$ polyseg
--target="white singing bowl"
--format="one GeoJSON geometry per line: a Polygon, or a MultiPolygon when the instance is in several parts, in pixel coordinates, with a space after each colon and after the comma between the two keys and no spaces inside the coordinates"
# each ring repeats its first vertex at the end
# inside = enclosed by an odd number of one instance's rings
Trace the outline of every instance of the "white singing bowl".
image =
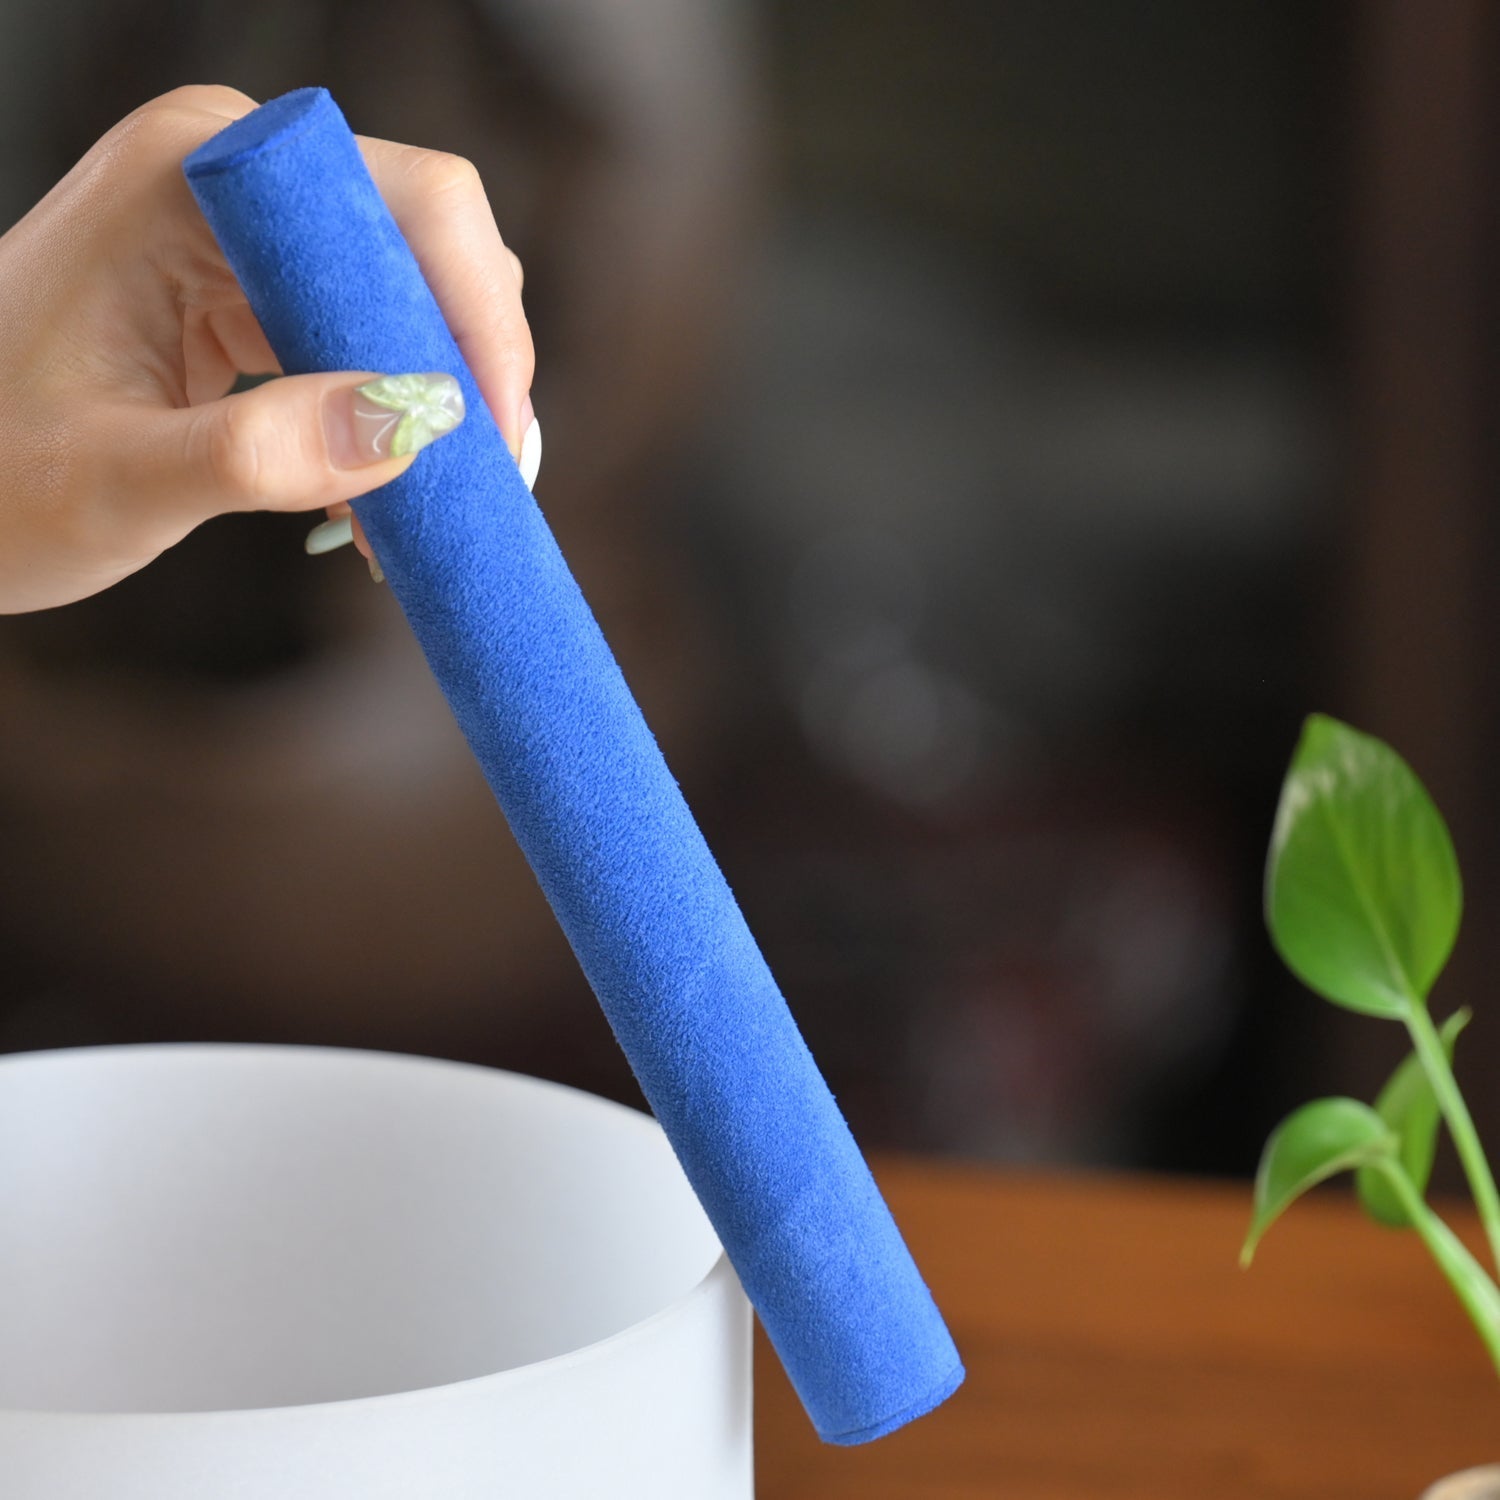
{"type": "Polygon", "coordinates": [[[739,1285],[657,1124],[642,1114],[580,1092],[499,1071],[417,1057],[316,1048],[187,1044],[85,1049],[0,1056],[0,1495],[9,1500],[583,1500],[749,1500],[752,1494],[750,1315],[739,1285]]]}

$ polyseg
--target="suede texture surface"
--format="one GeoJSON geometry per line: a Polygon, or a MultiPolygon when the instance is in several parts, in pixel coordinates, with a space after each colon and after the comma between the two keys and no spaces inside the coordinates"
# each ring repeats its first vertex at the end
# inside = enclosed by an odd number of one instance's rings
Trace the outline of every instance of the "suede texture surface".
{"type": "Polygon", "coordinates": [[[367,172],[352,133],[326,91],[306,88],[271,102],[226,129],[184,163],[190,186],[287,373],[348,369],[392,374],[447,371],[462,382],[469,416],[459,429],[422,453],[405,476],[355,503],[376,555],[446,697],[817,1430],[827,1442],[862,1443],[938,1405],[964,1378],[954,1344],[735,902],[461,356],[414,259],[367,172]]]}

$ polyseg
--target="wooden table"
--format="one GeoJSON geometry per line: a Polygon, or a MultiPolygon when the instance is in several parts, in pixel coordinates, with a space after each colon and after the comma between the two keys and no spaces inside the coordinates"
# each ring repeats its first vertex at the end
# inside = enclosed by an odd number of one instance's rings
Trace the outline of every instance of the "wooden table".
{"type": "MultiPolygon", "coordinates": [[[[767,1344],[757,1347],[757,1500],[1409,1500],[1440,1475],[1500,1457],[1500,1384],[1450,1292],[1412,1235],[1381,1230],[1363,1220],[1342,1189],[1298,1204],[1269,1234],[1251,1271],[1240,1273],[1236,1257],[1248,1214],[1248,1188],[1158,1179],[1008,1174],[955,1165],[904,1161],[877,1167],[877,1175],[953,1331],[970,1372],[965,1387],[939,1411],[870,1446],[847,1450],[819,1444],[767,1344]]],[[[1472,1223],[1455,1219],[1473,1246],[1472,1223]]]]}

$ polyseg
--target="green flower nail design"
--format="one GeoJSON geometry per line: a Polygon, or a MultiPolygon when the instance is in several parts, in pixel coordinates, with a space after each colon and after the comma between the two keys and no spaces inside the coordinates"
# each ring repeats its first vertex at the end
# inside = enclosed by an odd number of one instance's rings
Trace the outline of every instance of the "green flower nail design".
{"type": "Polygon", "coordinates": [[[440,373],[383,376],[356,387],[355,415],[364,439],[375,453],[397,458],[418,452],[439,437],[455,429],[464,419],[465,407],[461,389],[455,377],[440,373]]]}

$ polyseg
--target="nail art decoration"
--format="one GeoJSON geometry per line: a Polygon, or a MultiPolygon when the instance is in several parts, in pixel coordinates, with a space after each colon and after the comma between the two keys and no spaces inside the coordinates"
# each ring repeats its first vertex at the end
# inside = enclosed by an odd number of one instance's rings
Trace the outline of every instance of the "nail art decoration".
{"type": "Polygon", "coordinates": [[[418,452],[440,436],[455,429],[465,416],[463,394],[456,379],[444,373],[381,376],[356,387],[355,416],[359,440],[376,457],[401,457],[418,452]]]}

